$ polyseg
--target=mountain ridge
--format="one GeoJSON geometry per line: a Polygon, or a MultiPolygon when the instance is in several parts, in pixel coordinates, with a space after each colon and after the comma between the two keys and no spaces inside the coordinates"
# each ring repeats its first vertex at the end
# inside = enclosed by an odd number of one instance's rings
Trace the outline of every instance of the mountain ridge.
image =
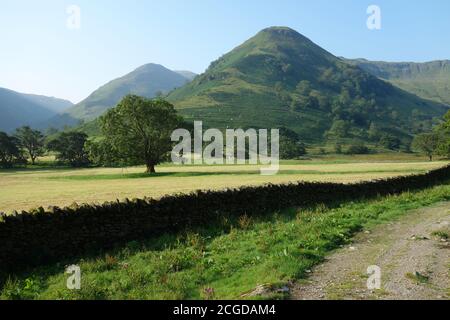
{"type": "Polygon", "coordinates": [[[74,105],[75,104],[66,99],[63,99],[51,96],[47,96],[35,94],[26,93],[22,93],[22,95],[49,109],[58,113],[64,112],[66,110],[74,105]]]}
{"type": "Polygon", "coordinates": [[[438,60],[423,62],[396,62],[372,61],[365,59],[347,59],[343,58],[344,61],[357,66],[368,72],[401,88],[402,89],[417,95],[423,98],[450,105],[450,60],[438,60]]]}

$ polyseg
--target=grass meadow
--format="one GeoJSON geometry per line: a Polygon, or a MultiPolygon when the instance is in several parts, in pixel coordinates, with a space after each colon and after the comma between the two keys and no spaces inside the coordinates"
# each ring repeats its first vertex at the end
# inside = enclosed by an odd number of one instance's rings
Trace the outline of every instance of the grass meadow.
{"type": "Polygon", "coordinates": [[[259,166],[246,165],[242,166],[184,166],[162,165],[157,168],[158,174],[150,176],[144,173],[145,169],[141,167],[115,168],[98,168],[76,169],[52,166],[51,159],[41,159],[37,166],[7,170],[0,170],[0,212],[10,213],[14,211],[27,210],[38,207],[59,206],[67,206],[73,203],[100,203],[118,199],[151,197],[158,198],[164,195],[178,193],[188,193],[195,190],[218,189],[269,183],[285,183],[302,180],[309,181],[323,181],[348,183],[357,181],[420,173],[445,165],[448,162],[428,162],[423,158],[412,155],[389,155],[324,157],[319,159],[282,162],[279,174],[272,176],[260,176],[259,166]]]}

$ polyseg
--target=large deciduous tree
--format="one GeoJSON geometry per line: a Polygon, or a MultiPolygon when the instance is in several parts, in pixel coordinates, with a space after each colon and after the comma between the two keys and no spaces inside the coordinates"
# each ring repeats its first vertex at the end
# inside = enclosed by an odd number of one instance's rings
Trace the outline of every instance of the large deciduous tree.
{"type": "Polygon", "coordinates": [[[446,115],[444,117],[444,121],[440,127],[441,128],[439,129],[448,134],[450,134],[450,111],[448,111],[446,115]]]}
{"type": "Polygon", "coordinates": [[[78,132],[73,131],[69,132],[64,132],[60,134],[55,138],[48,143],[47,147],[49,150],[57,152],[57,160],[67,163],[74,167],[80,167],[88,165],[89,163],[88,155],[86,151],[85,146],[88,136],[82,132],[78,132]]]}
{"type": "Polygon", "coordinates": [[[433,156],[436,154],[441,141],[441,136],[440,134],[435,132],[430,132],[432,133],[425,133],[417,135],[414,139],[412,144],[413,148],[429,157],[430,161],[433,161],[433,156]]]}
{"type": "Polygon", "coordinates": [[[22,157],[19,146],[19,142],[17,138],[10,136],[4,132],[0,132],[0,166],[3,168],[8,168],[12,167],[15,163],[23,160],[22,157]]]}
{"type": "Polygon", "coordinates": [[[303,156],[307,153],[305,144],[301,142],[301,140],[297,133],[291,130],[284,127],[279,128],[280,132],[280,141],[279,139],[280,147],[280,155],[281,159],[286,159],[284,160],[293,159],[297,159],[302,156],[303,156]]]}
{"type": "Polygon", "coordinates": [[[450,156],[450,110],[444,117],[444,121],[437,129],[437,133],[440,134],[441,139],[440,140],[438,147],[437,153],[442,156],[449,158],[450,156]]]}
{"type": "Polygon", "coordinates": [[[171,136],[172,132],[181,125],[181,119],[177,114],[173,106],[167,101],[160,99],[148,99],[134,95],[128,95],[114,108],[108,111],[100,120],[102,131],[108,142],[114,149],[118,158],[124,162],[130,164],[145,164],[147,168],[147,173],[155,173],[155,166],[162,162],[172,147],[171,136]]]}
{"type": "Polygon", "coordinates": [[[87,152],[89,156],[89,160],[95,165],[107,167],[113,167],[121,164],[113,147],[108,140],[103,137],[99,137],[88,140],[85,146],[87,152]]]}
{"type": "Polygon", "coordinates": [[[22,148],[25,149],[31,161],[32,165],[34,165],[37,157],[43,155],[44,151],[44,138],[43,134],[39,131],[31,129],[29,126],[25,126],[16,130],[16,135],[15,135],[18,139],[22,148]]]}

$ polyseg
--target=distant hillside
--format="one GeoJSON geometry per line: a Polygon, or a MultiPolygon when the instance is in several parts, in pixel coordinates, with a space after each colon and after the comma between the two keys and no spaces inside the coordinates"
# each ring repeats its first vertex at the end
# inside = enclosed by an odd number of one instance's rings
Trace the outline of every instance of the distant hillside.
{"type": "Polygon", "coordinates": [[[150,98],[154,97],[159,93],[167,93],[175,88],[183,86],[188,81],[186,77],[157,64],[147,64],[120,78],[113,80],[95,91],[87,98],[67,111],[67,115],[75,119],[90,120],[95,119],[109,109],[115,106],[126,94],[135,94],[150,98]]]}
{"type": "Polygon", "coordinates": [[[192,81],[197,75],[197,74],[190,71],[174,71],[177,73],[181,75],[190,81],[192,81]]]}
{"type": "Polygon", "coordinates": [[[425,130],[430,127],[436,117],[441,117],[446,110],[443,105],[421,99],[337,58],[294,30],[284,27],[274,27],[266,29],[211,64],[205,73],[196,77],[191,83],[172,92],[168,98],[189,119],[203,120],[207,125],[221,128],[234,127],[257,127],[270,128],[282,126],[295,130],[305,140],[310,142],[327,140],[331,141],[342,139],[378,140],[381,134],[389,134],[403,141],[409,141],[412,134],[425,130]]]}
{"type": "Polygon", "coordinates": [[[49,119],[55,116],[57,112],[62,111],[72,105],[70,101],[55,98],[42,96],[19,93],[8,89],[0,88],[0,131],[5,131],[10,132],[23,125],[28,125],[36,127],[40,123],[49,119]]]}
{"type": "Polygon", "coordinates": [[[401,62],[380,62],[370,61],[363,59],[358,59],[354,60],[345,60],[380,78],[387,80],[402,89],[423,98],[450,105],[450,60],[436,61],[423,63],[401,62]]]}
{"type": "Polygon", "coordinates": [[[61,113],[65,111],[74,105],[71,101],[66,100],[53,97],[49,97],[40,95],[30,94],[23,94],[23,96],[32,101],[45,107],[46,108],[58,113],[61,113]]]}

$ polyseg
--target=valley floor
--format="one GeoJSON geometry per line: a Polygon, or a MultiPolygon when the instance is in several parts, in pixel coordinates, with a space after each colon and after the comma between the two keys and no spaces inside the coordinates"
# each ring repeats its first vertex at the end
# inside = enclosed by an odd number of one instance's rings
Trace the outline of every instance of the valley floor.
{"type": "Polygon", "coordinates": [[[0,211],[10,213],[14,210],[27,210],[38,207],[59,206],[68,206],[74,203],[101,203],[108,201],[148,197],[158,198],[167,194],[188,193],[197,190],[213,190],[238,187],[245,185],[259,185],[267,183],[277,184],[300,181],[321,181],[345,183],[404,175],[421,173],[449,164],[444,161],[431,162],[415,157],[393,160],[393,155],[383,158],[379,155],[360,157],[347,157],[298,161],[282,161],[279,174],[272,176],[262,176],[259,171],[260,166],[249,165],[245,166],[184,166],[162,165],[157,168],[157,174],[153,176],[146,175],[144,167],[113,168],[92,168],[82,169],[60,168],[48,166],[7,170],[0,170],[0,211]]]}
{"type": "Polygon", "coordinates": [[[397,221],[386,225],[379,226],[356,237],[353,243],[339,250],[327,258],[325,262],[314,269],[310,277],[296,286],[293,291],[292,298],[302,300],[345,299],[433,300],[450,299],[450,244],[447,238],[450,231],[450,201],[432,207],[414,210],[397,221]],[[367,285],[367,268],[374,265],[381,268],[381,290],[368,290],[367,285]]]}

